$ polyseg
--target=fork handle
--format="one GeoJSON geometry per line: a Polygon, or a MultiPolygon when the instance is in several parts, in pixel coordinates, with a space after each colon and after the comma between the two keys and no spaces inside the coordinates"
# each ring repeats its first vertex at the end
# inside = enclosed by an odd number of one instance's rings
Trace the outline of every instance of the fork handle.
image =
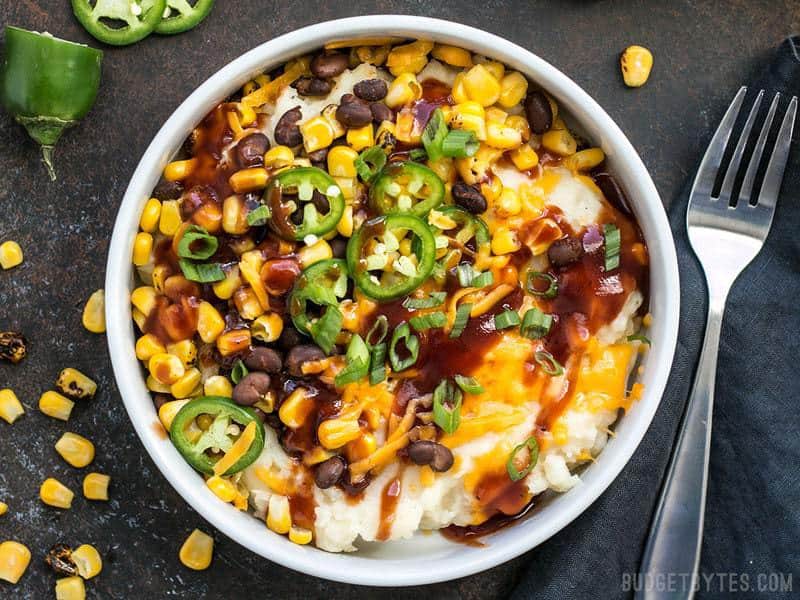
{"type": "Polygon", "coordinates": [[[712,301],[709,310],[702,352],[679,435],[652,523],[643,558],[635,598],[645,600],[692,598],[698,569],[703,529],[711,434],[714,387],[724,301],[712,301]],[[659,582],[677,582],[677,585],[659,585],[659,582]]]}

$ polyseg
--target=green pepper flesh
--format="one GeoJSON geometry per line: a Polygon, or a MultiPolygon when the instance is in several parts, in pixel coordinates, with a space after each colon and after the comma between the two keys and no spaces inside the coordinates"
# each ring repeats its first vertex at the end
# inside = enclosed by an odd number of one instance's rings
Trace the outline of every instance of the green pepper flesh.
{"type": "Polygon", "coordinates": [[[297,280],[289,297],[288,306],[289,313],[295,326],[298,331],[307,335],[311,334],[311,323],[312,319],[308,314],[308,303],[323,307],[323,315],[329,306],[338,306],[340,299],[346,295],[348,270],[346,261],[341,259],[327,259],[314,264],[305,269],[297,280]]]}
{"type": "Polygon", "coordinates": [[[122,46],[132,44],[143,39],[153,32],[162,20],[167,7],[167,0],[97,0],[93,7],[88,0],[71,0],[74,15],[89,34],[100,41],[110,45],[122,46]],[[101,19],[108,20],[115,23],[124,23],[125,25],[117,28],[112,27],[101,19]],[[138,7],[138,14],[134,13],[134,7],[138,7]]]}
{"type": "Polygon", "coordinates": [[[195,27],[207,17],[214,5],[214,0],[197,0],[194,6],[190,5],[187,0],[167,0],[167,6],[170,10],[170,14],[164,17],[155,28],[155,32],[159,34],[171,35],[187,31],[195,27]]]}
{"type": "Polygon", "coordinates": [[[407,161],[390,163],[377,177],[370,190],[370,200],[373,210],[381,214],[408,213],[418,216],[423,217],[432,209],[437,207],[443,201],[445,194],[444,182],[430,168],[415,162],[407,161]]]}

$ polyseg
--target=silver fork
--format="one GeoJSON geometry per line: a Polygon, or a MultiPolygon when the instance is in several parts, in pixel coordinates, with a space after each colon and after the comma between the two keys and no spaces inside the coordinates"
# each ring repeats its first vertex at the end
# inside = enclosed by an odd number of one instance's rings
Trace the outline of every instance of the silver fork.
{"type": "Polygon", "coordinates": [[[711,433],[713,397],[721,326],[727,295],[734,281],[760,251],[769,232],[789,152],[798,100],[793,97],[784,116],[758,195],[753,198],[753,187],[781,95],[776,94],[769,108],[744,176],[738,198],[733,197],[734,185],[740,169],[746,145],[758,114],[764,91],[759,92],[736,145],[717,198],[711,195],[730,136],[748,89],[742,86],[726,112],[702,160],[691,191],[687,213],[687,226],[690,243],[703,268],[709,292],[709,306],[703,347],[693,386],[659,502],[652,523],[640,571],[642,579],[635,598],[650,600],[665,598],[692,598],[699,564],[703,528],[711,433]],[[657,585],[666,581],[668,576],[676,585],[657,585]]]}

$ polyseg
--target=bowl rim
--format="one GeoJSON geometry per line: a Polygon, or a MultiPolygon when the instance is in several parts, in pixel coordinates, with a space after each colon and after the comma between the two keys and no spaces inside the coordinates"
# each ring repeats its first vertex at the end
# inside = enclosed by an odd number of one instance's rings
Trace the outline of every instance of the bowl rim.
{"type": "Polygon", "coordinates": [[[335,581],[374,586],[400,586],[427,584],[463,577],[497,566],[535,547],[565,527],[602,494],[628,462],[651,423],[667,382],[677,341],[679,306],[679,279],[674,241],[659,194],[637,152],[610,116],[574,81],[535,54],[499,36],[468,26],[444,20],[406,15],[371,15],[327,21],[289,32],[255,47],[224,66],[188,96],[160,128],[140,160],[119,209],[110,244],[105,282],[107,337],[113,369],[120,394],[135,429],[150,457],[175,490],[205,519],[224,534],[259,555],[294,570],[335,581]],[[651,333],[654,342],[645,367],[645,393],[634,410],[624,416],[624,432],[609,443],[580,485],[560,496],[568,501],[542,510],[548,517],[526,526],[525,520],[502,532],[501,541],[478,549],[467,546],[431,559],[417,554],[415,560],[365,557],[354,554],[335,554],[309,547],[298,546],[264,528],[252,536],[253,516],[220,503],[164,436],[153,427],[155,411],[149,397],[134,350],[130,293],[133,269],[130,260],[141,209],[167,162],[197,122],[227,95],[260,72],[332,40],[378,35],[428,39],[459,45],[498,59],[523,73],[549,91],[581,123],[589,123],[601,133],[600,145],[624,167],[623,182],[637,217],[651,251],[651,285],[656,278],[660,292],[649,301],[655,318],[651,333]]]}

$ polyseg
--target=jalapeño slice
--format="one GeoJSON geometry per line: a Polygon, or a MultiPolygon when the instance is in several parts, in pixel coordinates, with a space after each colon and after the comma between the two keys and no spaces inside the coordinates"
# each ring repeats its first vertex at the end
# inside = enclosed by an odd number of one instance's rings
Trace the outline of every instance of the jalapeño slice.
{"type": "Polygon", "coordinates": [[[451,205],[436,209],[443,215],[456,223],[457,227],[443,230],[443,234],[456,242],[459,247],[467,247],[474,246],[473,250],[477,251],[480,247],[490,243],[490,234],[487,225],[479,218],[473,215],[467,211],[457,206],[451,205]]]}
{"type": "Polygon", "coordinates": [[[171,35],[184,32],[193,28],[203,21],[212,9],[214,4],[214,0],[197,0],[193,6],[186,0],[167,0],[167,10],[163,14],[165,15],[155,29],[155,33],[171,35]]]}
{"type": "Polygon", "coordinates": [[[409,161],[391,163],[383,169],[374,182],[370,191],[370,200],[372,208],[381,214],[408,213],[423,217],[432,209],[439,205],[444,198],[445,190],[443,181],[430,169],[418,163],[409,161]]]}
{"type": "Polygon", "coordinates": [[[103,1],[96,1],[93,6],[89,0],[71,0],[74,15],[85,29],[89,33],[100,41],[111,45],[122,46],[134,43],[148,36],[158,25],[161,21],[167,5],[165,0],[142,0],[138,2],[127,2],[123,0],[103,1]]]}
{"type": "Polygon", "coordinates": [[[289,298],[288,305],[288,310],[294,324],[298,331],[310,336],[312,321],[316,318],[321,318],[330,307],[337,307],[340,301],[347,293],[348,285],[347,281],[348,271],[346,261],[341,259],[328,259],[316,263],[305,269],[296,281],[289,298]],[[312,310],[320,310],[318,315],[310,314],[312,310]]]}
{"type": "Polygon", "coordinates": [[[271,212],[270,227],[281,237],[288,240],[301,240],[310,235],[321,236],[335,229],[344,212],[345,201],[341,190],[332,177],[322,170],[314,167],[299,167],[284,171],[273,177],[264,194],[264,199],[271,212]]]}

